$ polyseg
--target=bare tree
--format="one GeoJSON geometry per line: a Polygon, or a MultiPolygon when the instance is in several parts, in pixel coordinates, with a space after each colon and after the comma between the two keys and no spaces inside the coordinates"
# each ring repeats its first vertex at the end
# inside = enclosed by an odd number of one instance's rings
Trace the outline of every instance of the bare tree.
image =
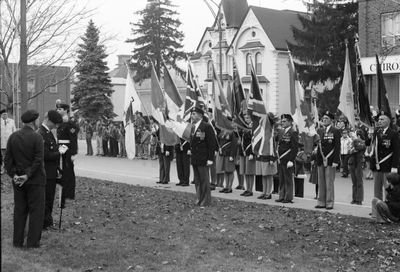
{"type": "MultiPolygon", "coordinates": [[[[74,59],[77,43],[80,34],[88,18],[94,12],[87,7],[87,2],[80,0],[27,0],[27,34],[28,62],[30,66],[29,74],[36,73],[38,69],[42,69],[46,70],[47,66],[71,64],[74,59]]],[[[1,79],[0,83],[1,91],[1,102],[7,109],[12,110],[18,87],[17,81],[13,80],[16,76],[15,71],[12,67],[14,62],[18,61],[18,49],[20,24],[19,19],[19,0],[0,0],[0,53],[1,79]]],[[[57,82],[52,81],[46,84],[42,90],[38,90],[28,99],[32,99],[42,93],[45,89],[58,83],[63,80],[70,80],[69,76],[74,70],[73,68],[70,74],[57,82]]]]}

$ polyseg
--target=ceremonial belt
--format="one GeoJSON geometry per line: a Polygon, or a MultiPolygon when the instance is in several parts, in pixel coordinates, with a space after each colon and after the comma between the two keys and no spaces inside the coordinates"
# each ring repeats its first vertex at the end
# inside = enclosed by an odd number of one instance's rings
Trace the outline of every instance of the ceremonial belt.
{"type": "Polygon", "coordinates": [[[391,156],[392,158],[393,153],[391,153],[389,154],[380,161],[376,163],[377,170],[380,170],[380,164],[384,162],[390,158],[391,156]]]}
{"type": "Polygon", "coordinates": [[[227,146],[228,145],[232,143],[230,142],[225,143],[222,147],[221,145],[221,149],[227,146]]]}
{"type": "Polygon", "coordinates": [[[70,142],[70,140],[58,140],[58,143],[61,144],[69,144],[70,142]]]}
{"type": "Polygon", "coordinates": [[[251,142],[245,149],[246,152],[252,145],[251,142]]]}
{"type": "Polygon", "coordinates": [[[289,149],[281,155],[279,157],[279,153],[277,151],[278,157],[278,163],[280,163],[280,160],[284,157],[290,153],[291,149],[289,149]]]}
{"type": "Polygon", "coordinates": [[[185,141],[184,142],[180,144],[180,148],[182,152],[183,150],[183,146],[189,142],[185,141]]]}
{"type": "Polygon", "coordinates": [[[320,142],[319,145],[319,146],[321,157],[322,155],[324,167],[327,167],[328,165],[328,161],[329,157],[333,154],[334,150],[334,148],[329,152],[327,156],[324,156],[322,149],[322,146],[320,142]]]}

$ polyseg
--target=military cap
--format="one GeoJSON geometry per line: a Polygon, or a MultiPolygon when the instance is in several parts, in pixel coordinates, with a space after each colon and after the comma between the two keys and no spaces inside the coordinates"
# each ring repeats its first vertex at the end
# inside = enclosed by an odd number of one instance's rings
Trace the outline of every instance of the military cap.
{"type": "Polygon", "coordinates": [[[63,121],[62,116],[55,110],[49,110],[47,114],[48,116],[48,118],[52,123],[57,124],[62,123],[63,121]]]}
{"type": "Polygon", "coordinates": [[[332,120],[334,120],[335,116],[334,118],[334,114],[329,111],[325,111],[327,112],[324,112],[323,116],[327,116],[328,117],[332,120]]]}
{"type": "Polygon", "coordinates": [[[388,112],[382,110],[380,111],[379,112],[377,116],[379,118],[381,116],[388,116],[386,117],[391,118],[391,114],[388,112]]]}
{"type": "Polygon", "coordinates": [[[0,112],[0,114],[6,113],[6,109],[1,109],[0,112]]]}
{"type": "Polygon", "coordinates": [[[204,110],[201,108],[196,106],[196,108],[195,106],[192,110],[192,112],[196,112],[202,115],[204,115],[204,110]]]}
{"type": "Polygon", "coordinates": [[[289,114],[282,114],[281,117],[281,119],[286,119],[291,122],[293,122],[293,117],[289,114]]]}
{"type": "Polygon", "coordinates": [[[396,173],[389,173],[386,178],[387,178],[388,183],[392,184],[393,185],[399,185],[400,183],[400,175],[396,173]]]}
{"type": "Polygon", "coordinates": [[[68,104],[62,103],[60,103],[56,105],[57,110],[59,108],[65,109],[63,110],[68,111],[70,110],[70,106],[68,104]]]}
{"type": "Polygon", "coordinates": [[[34,121],[38,118],[39,114],[36,110],[30,109],[32,110],[28,110],[22,114],[21,119],[23,123],[29,123],[34,121]]]}

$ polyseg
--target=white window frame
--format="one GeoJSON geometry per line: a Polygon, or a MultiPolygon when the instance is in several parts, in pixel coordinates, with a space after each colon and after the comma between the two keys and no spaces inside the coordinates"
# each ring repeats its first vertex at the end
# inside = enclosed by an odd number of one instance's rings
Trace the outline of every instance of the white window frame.
{"type": "Polygon", "coordinates": [[[53,85],[55,86],[51,86],[48,88],[49,92],[50,93],[54,94],[58,93],[58,89],[57,85],[53,85]]]}
{"type": "Polygon", "coordinates": [[[387,13],[381,14],[381,41],[382,47],[400,46],[400,11],[395,11],[397,12],[387,13]]]}

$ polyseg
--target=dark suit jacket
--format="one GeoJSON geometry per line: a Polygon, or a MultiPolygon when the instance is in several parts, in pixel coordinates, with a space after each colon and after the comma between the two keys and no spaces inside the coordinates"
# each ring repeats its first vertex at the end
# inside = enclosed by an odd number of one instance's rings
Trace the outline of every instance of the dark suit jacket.
{"type": "Polygon", "coordinates": [[[44,146],[44,165],[47,179],[55,179],[57,176],[57,169],[59,162],[60,154],[58,151],[58,145],[56,141],[52,132],[48,130],[42,125],[41,125],[37,131],[42,137],[43,138],[44,146]]]}
{"type": "Polygon", "coordinates": [[[5,168],[9,176],[12,178],[15,174],[20,175],[26,174],[29,177],[25,184],[32,184],[45,185],[46,181],[46,177],[44,167],[44,163],[43,140],[41,135],[37,133],[29,126],[25,126],[21,129],[11,134],[7,143],[7,147],[5,157],[5,168]]]}
{"type": "MultiPolygon", "coordinates": [[[[400,147],[399,138],[399,134],[395,131],[389,127],[384,134],[378,133],[378,129],[375,129],[372,140],[367,141],[367,146],[375,143],[373,140],[378,138],[378,160],[380,161],[392,152],[392,157],[388,159],[384,162],[380,163],[380,172],[390,172],[392,168],[398,168],[399,166],[400,147]]],[[[373,146],[373,155],[371,156],[371,160],[370,167],[372,171],[378,171],[376,168],[376,163],[375,146],[373,146]]]]}
{"type": "Polygon", "coordinates": [[[293,162],[294,164],[298,149],[298,139],[299,141],[298,133],[291,128],[285,133],[285,130],[282,130],[278,136],[278,155],[281,156],[290,149],[289,153],[282,158],[280,160],[282,165],[283,165],[289,161],[293,162]]]}
{"type": "Polygon", "coordinates": [[[222,156],[229,157],[236,157],[238,148],[238,138],[234,132],[230,132],[230,133],[225,134],[221,137],[220,144],[221,151],[220,155],[222,156]]]}
{"type": "Polygon", "coordinates": [[[179,142],[176,146],[175,144],[175,152],[178,153],[182,153],[187,154],[187,153],[190,148],[190,142],[183,139],[180,139],[180,144],[179,142]]]}
{"type": "Polygon", "coordinates": [[[214,131],[210,124],[201,121],[198,128],[191,136],[191,154],[192,152],[191,163],[193,165],[202,166],[206,166],[208,161],[214,161],[214,155],[216,148],[216,140],[214,131]]]}
{"type": "MultiPolygon", "coordinates": [[[[325,128],[321,128],[318,130],[318,134],[320,138],[322,149],[324,156],[327,156],[333,149],[333,153],[328,159],[328,164],[330,167],[334,163],[339,164],[340,160],[340,149],[341,141],[340,143],[341,135],[341,134],[339,130],[331,125],[328,132],[327,130],[325,133],[325,128]]],[[[318,146],[318,148],[316,156],[317,165],[319,166],[323,165],[323,159],[321,153],[320,146],[318,146]]]]}

